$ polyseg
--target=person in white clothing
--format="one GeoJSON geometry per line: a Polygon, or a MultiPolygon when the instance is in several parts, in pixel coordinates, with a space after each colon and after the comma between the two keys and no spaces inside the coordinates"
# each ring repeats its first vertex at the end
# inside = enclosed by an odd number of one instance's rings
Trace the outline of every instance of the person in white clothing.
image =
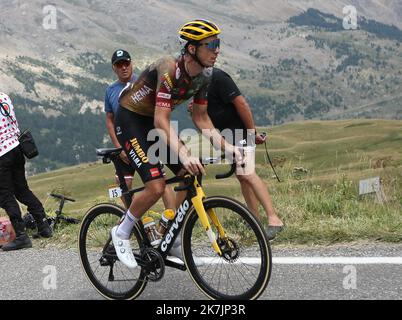
{"type": "Polygon", "coordinates": [[[42,204],[29,188],[25,176],[25,159],[19,144],[18,139],[20,132],[11,100],[6,94],[0,92],[0,190],[0,207],[4,209],[8,215],[16,233],[16,239],[2,247],[2,251],[9,251],[32,247],[31,241],[25,231],[25,227],[17,200],[26,205],[29,211],[36,221],[39,235],[47,238],[52,236],[52,231],[48,224],[42,204]]]}

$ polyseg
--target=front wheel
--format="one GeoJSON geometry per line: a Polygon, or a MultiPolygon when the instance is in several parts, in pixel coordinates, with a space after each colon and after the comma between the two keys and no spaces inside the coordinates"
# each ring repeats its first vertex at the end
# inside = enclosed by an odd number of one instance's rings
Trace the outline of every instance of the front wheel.
{"type": "Polygon", "coordinates": [[[226,238],[220,237],[217,229],[209,218],[212,229],[215,235],[223,256],[219,256],[212,247],[209,239],[198,218],[196,211],[192,208],[187,217],[183,229],[182,245],[185,262],[192,279],[202,292],[212,299],[257,299],[264,291],[269,281],[271,272],[271,252],[269,243],[261,225],[248,209],[238,202],[232,199],[224,197],[212,197],[204,200],[204,207],[208,214],[214,211],[226,233],[226,238]]]}
{"type": "MultiPolygon", "coordinates": [[[[113,227],[117,225],[124,213],[124,209],[118,206],[112,204],[104,203],[95,206],[89,209],[82,222],[79,234],[79,250],[81,262],[86,275],[91,283],[101,295],[109,299],[134,299],[139,296],[144,289],[147,283],[147,278],[143,269],[139,266],[133,269],[129,269],[118,260],[111,238],[110,232],[113,227]]],[[[134,254],[139,255],[140,250],[141,236],[135,227],[130,240],[134,254]]]]}

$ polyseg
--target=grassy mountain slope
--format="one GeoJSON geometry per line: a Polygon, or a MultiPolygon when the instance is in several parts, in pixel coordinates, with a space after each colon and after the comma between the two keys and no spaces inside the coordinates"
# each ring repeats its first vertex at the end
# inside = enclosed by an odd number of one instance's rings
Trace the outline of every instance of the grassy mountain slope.
{"type": "MultiPolygon", "coordinates": [[[[277,171],[283,182],[278,183],[273,176],[272,171],[265,161],[265,150],[261,145],[257,149],[257,172],[269,185],[275,206],[287,225],[287,230],[278,241],[293,243],[328,243],[357,240],[402,241],[402,138],[402,121],[371,120],[359,121],[315,121],[293,123],[279,126],[269,131],[269,150],[277,171]],[[358,198],[358,180],[380,176],[387,201],[384,205],[375,203],[373,197],[358,198]]],[[[81,217],[88,208],[97,203],[108,201],[107,189],[113,182],[113,166],[99,163],[89,163],[37,175],[29,179],[30,186],[44,203],[49,212],[56,208],[56,203],[46,196],[51,191],[57,191],[77,199],[77,203],[68,203],[65,210],[71,214],[81,217]]],[[[204,183],[208,195],[229,195],[243,201],[237,179],[215,180],[213,175],[227,169],[219,165],[207,167],[208,174],[204,183]]],[[[65,231],[56,236],[74,240],[76,230],[72,227],[68,236],[65,231]]],[[[154,209],[159,212],[163,205],[159,202],[154,209]]],[[[136,176],[134,184],[138,186],[142,184],[136,176]]]]}

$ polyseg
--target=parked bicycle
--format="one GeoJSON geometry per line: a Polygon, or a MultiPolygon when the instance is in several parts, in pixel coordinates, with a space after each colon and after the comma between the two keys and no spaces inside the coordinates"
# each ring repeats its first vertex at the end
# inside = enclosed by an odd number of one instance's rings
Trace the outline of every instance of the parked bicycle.
{"type": "MultiPolygon", "coordinates": [[[[249,210],[236,200],[221,196],[206,197],[200,182],[200,177],[187,175],[183,177],[176,177],[166,180],[167,184],[183,182],[181,186],[175,187],[175,191],[187,191],[187,196],[177,210],[175,216],[158,246],[152,247],[143,227],[141,220],[136,223],[130,240],[138,267],[130,270],[118,260],[111,238],[110,231],[125,214],[125,209],[115,204],[103,203],[96,205],[87,212],[82,222],[79,234],[79,249],[82,266],[89,280],[99,293],[109,299],[135,299],[141,294],[149,281],[160,281],[165,273],[165,267],[170,267],[189,272],[192,279],[201,291],[211,299],[257,299],[264,291],[269,281],[271,272],[271,249],[262,226],[249,210]],[[182,245],[184,265],[167,259],[168,253],[180,232],[182,236],[182,245]],[[197,266],[194,260],[194,256],[203,261],[202,265],[197,266]]],[[[97,154],[102,157],[104,163],[110,163],[121,153],[121,149],[98,149],[97,154]]],[[[227,178],[234,173],[236,165],[232,165],[229,172],[216,176],[217,179],[227,178]]],[[[135,193],[145,189],[141,187],[125,193],[129,198],[135,193]]],[[[209,163],[215,163],[217,159],[211,158],[209,163]]]]}
{"type": "Polygon", "coordinates": [[[56,216],[54,217],[50,217],[51,220],[52,218],[53,224],[52,222],[53,227],[57,225],[58,225],[59,222],[63,221],[70,224],[79,224],[80,220],[76,218],[68,217],[63,214],[63,208],[66,201],[71,202],[75,202],[76,200],[65,196],[60,194],[52,193],[51,192],[50,196],[58,200],[59,200],[59,207],[55,212],[56,216]]]}
{"type": "MultiPolygon", "coordinates": [[[[50,227],[54,230],[58,226],[61,221],[71,224],[79,224],[80,220],[76,218],[68,217],[63,214],[63,209],[66,201],[75,202],[75,199],[70,198],[63,195],[54,193],[50,193],[49,195],[59,201],[59,207],[55,211],[55,216],[48,216],[47,219],[50,227]]],[[[36,230],[37,228],[35,220],[31,213],[26,213],[23,218],[26,228],[29,229],[36,230]]],[[[34,235],[35,238],[38,235],[34,235]]]]}

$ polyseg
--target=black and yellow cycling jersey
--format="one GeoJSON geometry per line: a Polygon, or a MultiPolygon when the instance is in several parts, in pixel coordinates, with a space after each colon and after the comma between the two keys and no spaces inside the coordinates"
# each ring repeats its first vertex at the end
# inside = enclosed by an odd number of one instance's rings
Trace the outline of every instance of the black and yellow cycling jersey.
{"type": "Polygon", "coordinates": [[[190,77],[185,69],[183,56],[176,58],[169,56],[160,59],[146,68],[134,83],[129,83],[122,91],[120,95],[120,105],[125,108],[131,111],[144,116],[153,117],[157,107],[173,109],[178,105],[194,96],[194,103],[202,105],[207,105],[207,98],[208,86],[211,80],[212,74],[212,68],[205,68],[201,73],[194,77],[190,77]]]}
{"type": "Polygon", "coordinates": [[[116,135],[119,142],[123,147],[129,159],[131,165],[138,173],[144,183],[154,179],[163,178],[163,169],[159,160],[163,161],[173,173],[177,174],[183,167],[177,155],[171,152],[169,146],[166,146],[166,151],[153,156],[148,153],[154,142],[147,139],[148,134],[154,127],[154,116],[156,108],[167,108],[172,110],[178,105],[193,97],[196,104],[207,106],[207,97],[208,87],[212,77],[212,68],[205,68],[201,73],[194,77],[190,77],[185,69],[183,57],[176,58],[172,57],[165,57],[157,61],[146,68],[134,83],[127,85],[120,94],[120,105],[115,116],[116,135]]]}

